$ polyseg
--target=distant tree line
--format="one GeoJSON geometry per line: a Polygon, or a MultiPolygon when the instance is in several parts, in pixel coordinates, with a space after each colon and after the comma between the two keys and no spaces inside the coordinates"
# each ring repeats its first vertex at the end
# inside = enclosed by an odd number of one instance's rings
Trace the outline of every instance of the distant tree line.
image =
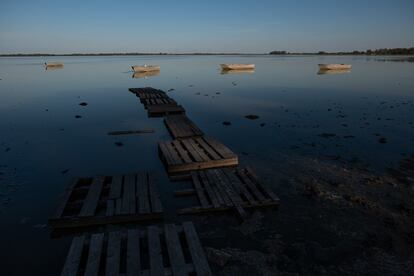
{"type": "Polygon", "coordinates": [[[268,54],[275,55],[297,54],[305,54],[303,55],[309,54],[330,55],[414,55],[414,47],[410,48],[394,48],[374,49],[376,50],[369,49],[365,51],[361,51],[339,52],[330,52],[320,51],[316,53],[290,53],[286,51],[273,51],[268,54]]]}

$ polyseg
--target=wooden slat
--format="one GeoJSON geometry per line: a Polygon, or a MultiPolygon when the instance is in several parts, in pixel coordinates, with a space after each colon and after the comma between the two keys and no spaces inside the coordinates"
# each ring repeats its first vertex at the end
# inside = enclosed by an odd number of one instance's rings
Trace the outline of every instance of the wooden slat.
{"type": "Polygon", "coordinates": [[[151,206],[151,212],[156,213],[161,213],[162,211],[162,205],[161,203],[159,194],[156,186],[155,179],[155,174],[151,173],[148,173],[148,183],[149,195],[151,206]]]}
{"type": "Polygon", "coordinates": [[[109,199],[116,199],[121,197],[122,186],[123,178],[122,176],[114,176],[112,179],[112,181],[110,187],[109,199]]]}
{"type": "Polygon", "coordinates": [[[267,193],[267,195],[275,201],[279,201],[279,199],[273,192],[273,191],[261,182],[254,171],[249,167],[246,167],[246,170],[249,175],[254,179],[254,182],[258,183],[263,190],[267,193]]]}
{"type": "Polygon", "coordinates": [[[109,232],[108,239],[107,251],[106,264],[106,275],[109,276],[118,276],[120,272],[120,268],[121,248],[121,232],[117,231],[113,232],[109,232]]]}
{"type": "Polygon", "coordinates": [[[175,139],[184,138],[189,138],[203,135],[203,132],[185,115],[168,115],[164,120],[164,122],[167,128],[175,139]]]}
{"type": "Polygon", "coordinates": [[[137,229],[129,229],[127,233],[127,262],[126,260],[127,268],[127,276],[135,276],[139,275],[141,269],[140,256],[140,231],[137,229]]]}
{"type": "Polygon", "coordinates": [[[189,163],[193,161],[192,160],[189,156],[187,151],[182,147],[180,141],[176,140],[175,140],[171,142],[173,143],[173,144],[179,153],[181,157],[184,161],[185,163],[189,163]]]}
{"type": "Polygon", "coordinates": [[[211,157],[212,159],[217,160],[221,159],[221,158],[210,146],[206,144],[203,138],[196,138],[196,140],[203,148],[211,157]]]}
{"type": "Polygon", "coordinates": [[[229,169],[222,169],[223,174],[228,178],[232,186],[245,196],[249,203],[252,204],[256,204],[256,201],[249,191],[246,189],[240,179],[229,169]]]}
{"type": "Polygon", "coordinates": [[[156,226],[149,226],[148,229],[148,245],[149,249],[150,267],[150,275],[153,276],[157,276],[162,275],[164,271],[162,255],[161,254],[161,247],[159,233],[159,228],[156,226]]]}
{"type": "Polygon", "coordinates": [[[61,276],[70,276],[77,275],[79,268],[79,266],[81,259],[82,252],[84,244],[85,238],[84,236],[80,236],[74,238],[71,244],[69,251],[64,267],[62,271],[61,276]]]}
{"type": "Polygon", "coordinates": [[[221,205],[220,204],[217,198],[216,192],[214,191],[213,190],[205,174],[204,175],[204,171],[201,171],[197,173],[199,174],[204,185],[206,191],[214,207],[217,208],[221,205]]]}
{"type": "Polygon", "coordinates": [[[124,176],[124,188],[122,202],[122,209],[121,213],[124,214],[135,214],[136,212],[136,196],[135,198],[136,190],[136,175],[134,174],[129,174],[124,176]]]}
{"type": "Polygon", "coordinates": [[[204,161],[203,157],[202,157],[190,142],[191,139],[183,139],[181,141],[187,150],[194,159],[196,162],[200,162],[204,161]]]}
{"type": "Polygon", "coordinates": [[[207,207],[209,204],[204,194],[204,190],[202,187],[198,178],[198,174],[194,172],[191,172],[191,175],[194,187],[199,199],[201,206],[207,208],[207,207]]]}
{"type": "Polygon", "coordinates": [[[84,276],[98,276],[99,271],[102,252],[103,247],[104,235],[103,233],[99,233],[97,234],[93,234],[91,237],[89,247],[89,251],[88,255],[86,268],[85,271],[84,276]]]}
{"type": "Polygon", "coordinates": [[[220,155],[225,158],[234,158],[236,155],[228,148],[221,143],[212,138],[207,137],[203,137],[204,141],[209,145],[220,155]]]}
{"type": "Polygon", "coordinates": [[[183,252],[177,232],[175,225],[169,224],[164,226],[167,247],[170,261],[170,265],[174,276],[186,276],[188,275],[185,264],[186,265],[184,257],[183,252]]]}
{"type": "Polygon", "coordinates": [[[150,205],[148,191],[148,178],[147,173],[139,173],[138,175],[137,188],[137,192],[136,196],[138,197],[139,205],[138,203],[139,209],[139,213],[143,214],[147,214],[150,213],[150,205]]]}
{"type": "Polygon", "coordinates": [[[93,216],[95,213],[98,203],[103,185],[104,178],[102,177],[97,177],[95,178],[94,178],[83,205],[79,215],[81,217],[93,216]]]}
{"type": "Polygon", "coordinates": [[[108,201],[107,199],[106,208],[106,215],[107,217],[112,216],[116,215],[115,214],[115,200],[111,199],[109,199],[108,201]]]}
{"type": "Polygon", "coordinates": [[[222,192],[222,187],[217,183],[219,182],[215,175],[214,176],[213,170],[207,170],[202,172],[205,173],[206,177],[206,182],[207,180],[210,184],[211,188],[215,194],[217,199],[218,199],[219,205],[223,205],[232,206],[231,201],[226,198],[227,197],[225,193],[222,192]]]}
{"type": "Polygon", "coordinates": [[[185,234],[190,253],[197,275],[198,276],[208,276],[213,275],[208,264],[205,254],[201,245],[197,234],[192,223],[190,222],[184,222],[183,227],[185,234]]]}
{"type": "Polygon", "coordinates": [[[188,139],[189,142],[192,146],[195,151],[197,151],[197,152],[202,159],[204,161],[209,162],[211,160],[209,156],[206,155],[202,148],[197,144],[195,139],[188,139]]]}
{"type": "Polygon", "coordinates": [[[237,172],[245,183],[250,189],[256,198],[260,201],[265,201],[266,199],[266,197],[258,190],[256,186],[248,177],[243,170],[237,169],[237,172]]]}

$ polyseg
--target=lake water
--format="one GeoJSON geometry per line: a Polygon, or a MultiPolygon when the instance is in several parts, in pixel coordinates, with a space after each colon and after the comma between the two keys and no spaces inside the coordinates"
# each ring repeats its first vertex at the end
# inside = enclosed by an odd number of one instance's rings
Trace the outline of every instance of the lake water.
{"type": "MultiPolygon", "coordinates": [[[[58,197],[73,176],[109,175],[144,170],[158,171],[162,201],[168,210],[165,220],[169,222],[184,220],[175,215],[174,210],[184,204],[172,195],[177,185],[169,182],[157,152],[157,142],[171,139],[161,118],[148,118],[143,106],[135,95],[127,90],[131,87],[152,87],[166,91],[170,89],[169,95],[185,108],[187,114],[204,132],[222,142],[240,156],[241,163],[248,164],[258,171],[271,170],[277,161],[298,158],[321,159],[383,173],[414,152],[414,63],[404,62],[380,61],[375,57],[345,56],[164,56],[114,57],[40,57],[0,58],[0,215],[1,275],[57,275],[62,267],[70,242],[70,237],[53,239],[46,221],[56,205],[58,197]],[[220,74],[219,63],[255,63],[255,73],[235,74],[220,74]],[[134,79],[129,66],[144,63],[161,65],[160,75],[134,79]],[[318,63],[350,63],[353,67],[351,72],[340,74],[318,74],[318,63]],[[139,129],[151,128],[156,131],[150,134],[109,136],[107,131],[139,129]],[[64,69],[46,70],[42,64],[46,61],[60,61],[64,63],[64,69]],[[260,117],[256,120],[245,119],[250,113],[260,117]],[[87,102],[88,106],[79,106],[80,102],[87,102]],[[116,146],[114,142],[122,142],[123,146],[116,146]],[[223,125],[226,120],[232,125],[223,125]]],[[[283,207],[283,187],[274,182],[273,189],[280,194],[283,207]]]]}

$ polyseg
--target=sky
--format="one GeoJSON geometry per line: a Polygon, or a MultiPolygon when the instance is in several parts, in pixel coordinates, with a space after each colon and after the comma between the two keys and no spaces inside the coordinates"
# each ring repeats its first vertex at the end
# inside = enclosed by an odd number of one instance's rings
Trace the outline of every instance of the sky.
{"type": "Polygon", "coordinates": [[[171,53],[212,52],[267,53],[273,50],[283,50],[291,52],[344,51],[400,47],[414,47],[414,0],[408,0],[224,0],[211,0],[207,1],[191,0],[156,0],[150,1],[132,0],[107,1],[77,0],[0,0],[0,54],[21,53],[87,53],[110,52],[166,52],[171,53]]]}

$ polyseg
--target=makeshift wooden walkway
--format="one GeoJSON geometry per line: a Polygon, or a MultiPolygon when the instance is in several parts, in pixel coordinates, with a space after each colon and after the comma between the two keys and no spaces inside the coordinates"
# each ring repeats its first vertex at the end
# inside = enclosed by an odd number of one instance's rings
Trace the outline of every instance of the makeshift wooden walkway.
{"type": "Polygon", "coordinates": [[[274,206],[279,204],[279,199],[269,188],[262,184],[253,171],[249,168],[242,169],[240,168],[224,168],[222,169],[213,169],[201,171],[191,172],[191,180],[193,189],[175,192],[177,196],[196,195],[200,205],[193,207],[179,210],[180,214],[196,213],[217,211],[236,210],[242,218],[247,217],[244,208],[254,208],[274,206]]]}
{"type": "Polygon", "coordinates": [[[172,174],[175,173],[182,173],[196,170],[230,166],[234,166],[238,164],[238,157],[228,148],[219,142],[211,138],[203,137],[183,139],[159,143],[159,153],[166,166],[168,173],[172,174]]]}
{"type": "Polygon", "coordinates": [[[174,139],[187,138],[202,136],[204,135],[202,131],[185,115],[170,115],[165,117],[164,122],[167,128],[171,134],[174,139]]]}
{"type": "Polygon", "coordinates": [[[149,87],[145,88],[131,88],[128,90],[135,94],[139,97],[141,102],[147,110],[149,116],[152,117],[164,116],[170,114],[181,114],[185,113],[185,109],[179,105],[163,91],[159,90],[149,87]]]}
{"type": "Polygon", "coordinates": [[[79,236],[73,239],[61,276],[112,275],[125,275],[137,276],[146,275],[150,276],[169,275],[185,276],[189,275],[206,276],[212,275],[209,265],[192,222],[186,222],[179,226],[168,224],[161,228],[157,226],[150,226],[145,229],[131,229],[113,232],[79,236]]]}
{"type": "Polygon", "coordinates": [[[76,178],[73,182],[67,189],[58,208],[55,213],[49,220],[51,226],[57,228],[66,228],[121,223],[142,220],[161,218],[162,208],[155,182],[155,174],[143,172],[130,174],[114,176],[87,178],[76,178]]]}

